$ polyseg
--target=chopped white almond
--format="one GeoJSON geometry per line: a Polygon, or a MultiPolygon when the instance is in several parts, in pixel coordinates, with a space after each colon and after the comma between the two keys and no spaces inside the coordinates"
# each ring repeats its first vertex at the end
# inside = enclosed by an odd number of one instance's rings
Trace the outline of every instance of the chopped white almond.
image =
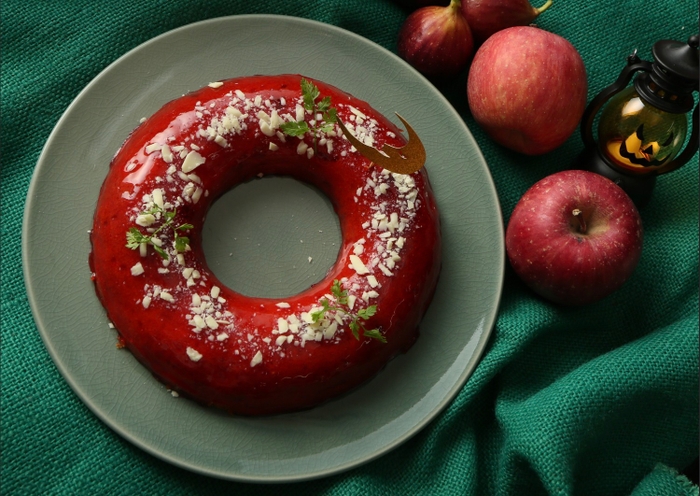
{"type": "Polygon", "coordinates": [[[204,191],[201,187],[197,187],[192,195],[192,202],[196,204],[198,202],[202,195],[204,191]]]}
{"type": "Polygon", "coordinates": [[[354,254],[349,256],[352,268],[355,270],[358,275],[362,275],[367,274],[370,272],[369,270],[358,256],[354,254]]]}
{"type": "Polygon", "coordinates": [[[156,143],[152,143],[152,144],[147,145],[145,149],[146,153],[149,154],[161,149],[161,144],[156,143]]]}
{"type": "Polygon", "coordinates": [[[132,276],[135,276],[142,275],[145,271],[140,261],[133,266],[131,268],[131,272],[132,276]]]}
{"type": "Polygon", "coordinates": [[[254,367],[261,363],[263,359],[262,353],[258,350],[257,352],[251,361],[250,364],[251,367],[254,367]]]}
{"type": "MultiPolygon", "coordinates": [[[[164,208],[164,199],[163,195],[164,191],[159,188],[155,188],[152,193],[153,201],[158,207],[163,208],[164,208]]],[[[166,146],[168,145],[163,145],[166,146]]]]}
{"type": "Polygon", "coordinates": [[[186,352],[191,361],[196,362],[197,362],[204,356],[196,350],[190,347],[187,347],[186,352]]]}
{"type": "Polygon", "coordinates": [[[169,293],[166,291],[161,291],[159,295],[160,298],[168,302],[173,303],[175,302],[175,300],[173,296],[169,293]]]}
{"type": "Polygon", "coordinates": [[[148,214],[142,213],[137,216],[135,223],[138,225],[145,227],[151,226],[156,220],[155,216],[152,214],[148,214]]]}
{"type": "Polygon", "coordinates": [[[263,120],[259,120],[259,126],[262,133],[269,137],[271,137],[275,135],[276,131],[270,125],[268,121],[263,120]]]}
{"type": "Polygon", "coordinates": [[[188,153],[182,165],[182,172],[187,173],[191,172],[204,163],[206,159],[196,151],[193,150],[188,153]]]}
{"type": "Polygon", "coordinates": [[[172,163],[173,159],[173,155],[169,146],[170,145],[164,144],[161,148],[161,155],[165,163],[172,163]]]}
{"type": "Polygon", "coordinates": [[[378,264],[379,269],[387,276],[391,277],[393,274],[385,265],[380,263],[381,264],[378,264]]]}
{"type": "Polygon", "coordinates": [[[333,338],[337,329],[338,325],[337,321],[333,321],[323,332],[323,336],[325,339],[329,339],[333,338]]]}

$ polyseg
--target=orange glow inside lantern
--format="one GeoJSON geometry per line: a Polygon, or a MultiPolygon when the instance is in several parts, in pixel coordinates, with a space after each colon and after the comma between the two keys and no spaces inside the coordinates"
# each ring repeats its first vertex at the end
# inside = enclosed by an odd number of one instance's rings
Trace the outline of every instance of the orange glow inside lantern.
{"type": "Polygon", "coordinates": [[[646,173],[660,169],[676,157],[681,150],[685,141],[688,127],[686,115],[667,112],[648,104],[640,96],[634,87],[629,87],[611,99],[601,114],[598,128],[599,146],[603,154],[616,165],[633,173],[646,173]]]}

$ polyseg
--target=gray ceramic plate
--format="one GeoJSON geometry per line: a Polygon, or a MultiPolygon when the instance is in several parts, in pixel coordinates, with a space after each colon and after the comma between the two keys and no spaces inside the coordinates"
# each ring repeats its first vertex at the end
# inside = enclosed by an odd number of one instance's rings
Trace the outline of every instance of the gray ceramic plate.
{"type": "MultiPolygon", "coordinates": [[[[109,66],[82,91],[58,122],[39,159],[28,194],[24,219],[23,250],[26,286],[38,329],[58,369],[85,404],[112,429],[149,453],[190,470],[227,479],[273,482],[309,479],[343,471],[380,456],[411,437],[440,413],[460,390],[480,358],[495,320],[502,286],[504,262],[502,219],[495,189],[481,152],[458,114],[434,87],[396,56],[363,38],[333,26],[302,19],[276,16],[236,16],[197,23],[166,33],[136,48],[109,66]],[[128,352],[115,349],[116,337],[94,292],[87,262],[90,249],[88,234],[99,190],[112,156],[139,120],[172,99],[216,80],[236,76],[298,72],[331,83],[368,102],[390,118],[399,111],[417,130],[427,149],[427,166],[441,212],[444,263],[436,296],[423,322],[419,340],[408,353],[396,359],[372,381],[349,394],[307,412],[264,418],[234,418],[170,395],[128,352]],[[274,42],[280,32],[285,33],[285,44],[274,42]]],[[[205,227],[205,250],[212,269],[231,286],[243,292],[271,296],[297,291],[318,280],[335,259],[339,234],[336,218],[327,200],[313,189],[287,178],[257,180],[235,189],[214,206],[205,227]]]]}

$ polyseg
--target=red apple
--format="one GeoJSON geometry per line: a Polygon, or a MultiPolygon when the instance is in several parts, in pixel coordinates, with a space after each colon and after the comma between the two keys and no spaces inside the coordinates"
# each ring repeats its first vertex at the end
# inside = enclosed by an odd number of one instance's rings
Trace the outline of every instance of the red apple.
{"type": "Polygon", "coordinates": [[[468,78],[467,89],[468,102],[474,119],[481,125],[492,139],[509,148],[527,155],[537,155],[546,153],[562,145],[576,129],[586,106],[587,90],[586,70],[581,56],[569,42],[560,36],[535,27],[519,26],[499,31],[488,39],[477,51],[472,62],[468,78]]]}
{"type": "Polygon", "coordinates": [[[455,75],[465,68],[473,53],[474,44],[471,32],[468,24],[462,13],[460,0],[452,0],[447,7],[439,6],[427,6],[413,12],[406,20],[399,33],[397,50],[400,56],[420,72],[430,78],[439,79],[455,75]]]}
{"type": "Polygon", "coordinates": [[[508,27],[529,25],[543,12],[551,6],[553,0],[548,0],[539,8],[533,7],[528,0],[463,0],[462,5],[464,15],[471,28],[474,39],[477,44],[481,44],[493,34],[508,27]]]}
{"type": "Polygon", "coordinates": [[[539,181],[525,193],[513,211],[506,230],[506,249],[511,266],[523,281],[538,294],[557,303],[569,305],[584,305],[601,299],[619,288],[632,274],[641,256],[643,235],[641,218],[634,204],[622,189],[609,179],[591,172],[579,170],[570,170],[553,174],[539,181]]]}

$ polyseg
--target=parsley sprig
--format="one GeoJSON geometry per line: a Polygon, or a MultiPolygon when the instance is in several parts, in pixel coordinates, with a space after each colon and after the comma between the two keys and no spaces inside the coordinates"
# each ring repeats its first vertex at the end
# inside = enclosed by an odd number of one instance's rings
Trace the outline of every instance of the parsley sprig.
{"type": "Polygon", "coordinates": [[[314,323],[322,319],[325,314],[330,311],[339,311],[351,315],[352,319],[349,325],[349,327],[354,337],[359,340],[361,330],[363,337],[376,339],[383,343],[387,342],[385,338],[378,329],[367,330],[363,322],[371,317],[376,313],[377,305],[372,305],[358,311],[354,315],[350,312],[348,298],[347,290],[343,290],[339,280],[334,280],[331,287],[331,292],[335,300],[335,304],[332,304],[326,297],[320,301],[322,308],[310,314],[314,323]]]}
{"type": "Polygon", "coordinates": [[[317,140],[320,135],[332,131],[337,121],[337,110],[331,106],[331,97],[327,96],[317,101],[320,96],[320,90],[312,82],[302,78],[301,81],[301,86],[303,101],[303,106],[307,111],[311,112],[312,119],[309,123],[306,120],[297,122],[286,122],[280,125],[280,130],[289,136],[298,137],[303,136],[307,133],[312,133],[314,151],[317,151],[317,140]],[[316,120],[317,114],[323,115],[321,121],[316,120]]]}
{"type": "Polygon", "coordinates": [[[139,215],[152,215],[157,218],[159,213],[164,221],[153,233],[144,234],[137,228],[133,227],[129,229],[126,235],[127,241],[126,247],[133,250],[139,248],[142,243],[150,244],[159,255],[166,260],[169,259],[168,253],[162,248],[154,243],[153,239],[161,232],[168,229],[172,229],[174,240],[175,248],[178,253],[185,252],[190,241],[189,237],[180,235],[181,232],[186,231],[195,227],[191,224],[185,223],[175,227],[174,220],[176,213],[176,209],[171,210],[167,210],[155,204],[153,207],[140,213],[139,215]]]}

